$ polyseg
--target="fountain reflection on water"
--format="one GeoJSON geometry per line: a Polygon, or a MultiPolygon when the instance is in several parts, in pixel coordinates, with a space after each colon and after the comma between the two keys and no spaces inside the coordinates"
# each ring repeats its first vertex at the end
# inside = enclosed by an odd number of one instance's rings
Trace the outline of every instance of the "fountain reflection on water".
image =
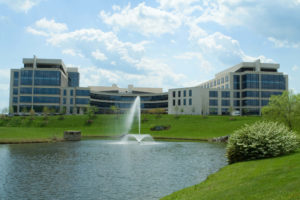
{"type": "Polygon", "coordinates": [[[140,96],[137,96],[126,117],[125,124],[125,134],[127,134],[123,136],[121,140],[121,144],[126,144],[130,142],[128,141],[136,141],[139,143],[147,141],[147,143],[151,142],[154,143],[154,141],[150,134],[141,134],[141,107],[140,96]],[[138,118],[138,134],[129,134],[129,132],[133,124],[135,116],[139,117],[138,118]]]}

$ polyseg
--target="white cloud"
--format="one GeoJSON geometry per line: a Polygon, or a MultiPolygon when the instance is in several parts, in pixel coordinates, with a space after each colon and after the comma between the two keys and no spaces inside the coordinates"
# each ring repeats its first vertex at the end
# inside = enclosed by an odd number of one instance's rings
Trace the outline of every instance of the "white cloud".
{"type": "Polygon", "coordinates": [[[300,43],[293,43],[286,40],[279,40],[272,37],[270,37],[267,39],[275,45],[275,47],[280,48],[298,48],[300,47],[300,43]]]}
{"type": "Polygon", "coordinates": [[[107,24],[111,25],[116,28],[127,28],[131,29],[148,36],[150,35],[154,35],[158,36],[167,33],[174,33],[174,30],[180,27],[181,23],[180,17],[170,12],[165,11],[157,8],[150,7],[145,5],[145,3],[140,3],[137,7],[131,8],[130,4],[119,12],[117,13],[111,14],[101,10],[100,15],[101,19],[107,24]]]}
{"type": "Polygon", "coordinates": [[[47,18],[43,18],[35,22],[35,25],[37,28],[45,30],[51,33],[57,33],[67,31],[68,29],[67,25],[63,23],[59,23],[55,22],[56,21],[52,19],[50,20],[45,19],[47,18]]]}
{"type": "Polygon", "coordinates": [[[199,2],[199,0],[158,0],[156,1],[160,4],[160,8],[165,9],[182,9],[186,7],[190,7],[190,5],[196,2],[199,2]]]}
{"type": "Polygon", "coordinates": [[[121,10],[121,7],[117,5],[113,5],[112,8],[114,11],[117,11],[121,10]]]}
{"type": "Polygon", "coordinates": [[[100,51],[98,48],[97,50],[92,52],[92,56],[97,60],[103,61],[108,59],[106,58],[108,57],[104,56],[106,55],[101,52],[100,51]]]}
{"type": "Polygon", "coordinates": [[[39,4],[40,2],[40,0],[0,0],[1,5],[2,4],[5,4],[12,9],[18,12],[23,12],[27,13],[31,8],[39,4]]]}
{"type": "Polygon", "coordinates": [[[37,30],[31,27],[27,27],[26,30],[28,32],[34,35],[45,36],[45,37],[49,35],[49,34],[43,31],[37,30]]]}
{"type": "Polygon", "coordinates": [[[239,42],[236,40],[219,32],[215,32],[215,33],[208,35],[207,37],[201,38],[197,41],[199,46],[205,54],[211,54],[211,55],[216,57],[217,58],[222,62],[226,64],[230,64],[235,63],[242,61],[254,61],[260,58],[262,62],[275,62],[271,59],[267,58],[266,57],[262,55],[255,57],[247,55],[241,48],[239,42]]]}
{"type": "Polygon", "coordinates": [[[296,65],[295,64],[292,68],[292,71],[298,71],[300,67],[296,65]]]}
{"type": "Polygon", "coordinates": [[[186,52],[180,55],[174,56],[175,58],[180,59],[187,60],[191,60],[196,59],[199,64],[197,66],[202,70],[207,73],[207,72],[211,72],[214,68],[212,64],[204,58],[202,53],[198,52],[186,52]]]}
{"type": "Polygon", "coordinates": [[[200,23],[214,22],[223,26],[231,28],[233,26],[242,26],[267,38],[270,37],[283,41],[287,41],[295,43],[299,43],[300,26],[299,22],[300,18],[299,16],[300,8],[299,0],[288,1],[282,0],[267,1],[253,0],[219,0],[215,1],[204,1],[203,3],[204,11],[199,13],[197,21],[200,23]]]}
{"type": "Polygon", "coordinates": [[[116,62],[115,61],[111,61],[110,65],[111,64],[112,65],[116,65],[116,62]]]}
{"type": "Polygon", "coordinates": [[[77,56],[82,58],[85,56],[83,54],[78,51],[74,49],[66,49],[62,50],[62,53],[66,55],[70,55],[76,57],[77,56]]]}

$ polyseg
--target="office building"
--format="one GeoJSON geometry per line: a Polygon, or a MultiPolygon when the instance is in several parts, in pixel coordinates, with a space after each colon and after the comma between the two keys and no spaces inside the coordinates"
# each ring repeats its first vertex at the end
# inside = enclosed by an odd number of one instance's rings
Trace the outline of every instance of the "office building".
{"type": "Polygon", "coordinates": [[[77,68],[67,68],[61,59],[39,59],[35,57],[33,58],[23,58],[23,67],[20,69],[11,69],[10,94],[9,106],[12,108],[13,113],[21,113],[28,112],[33,109],[36,113],[41,113],[45,107],[56,113],[64,112],[69,113],[83,113],[89,104],[90,95],[89,88],[85,88],[79,87],[79,73],[77,68]]]}
{"type": "Polygon", "coordinates": [[[288,76],[278,71],[279,64],[262,63],[258,60],[254,62],[244,62],[223,71],[215,75],[215,78],[193,87],[169,89],[168,92],[163,92],[162,88],[141,88],[130,85],[126,88],[120,88],[114,84],[108,87],[104,86],[98,86],[80,87],[80,75],[77,68],[67,68],[61,59],[39,59],[35,58],[24,58],[23,61],[24,66],[20,69],[11,69],[10,98],[9,103],[13,113],[18,114],[26,112],[32,109],[39,114],[46,107],[52,110],[56,113],[63,112],[67,114],[83,114],[89,105],[99,107],[98,113],[109,113],[114,105],[120,113],[128,110],[137,96],[141,97],[141,107],[142,111],[147,111],[153,109],[159,108],[170,114],[220,115],[227,115],[234,110],[242,115],[260,115],[262,107],[268,104],[269,98],[273,95],[280,95],[284,90],[288,90],[288,76]]]}
{"type": "Polygon", "coordinates": [[[215,75],[215,78],[194,87],[187,88],[169,89],[169,99],[168,108],[169,114],[194,114],[227,115],[231,111],[237,111],[243,115],[260,115],[262,107],[268,104],[270,96],[275,95],[281,95],[284,90],[288,90],[288,76],[278,71],[279,67],[279,64],[262,63],[258,60],[254,62],[244,62],[223,71],[215,75]]]}

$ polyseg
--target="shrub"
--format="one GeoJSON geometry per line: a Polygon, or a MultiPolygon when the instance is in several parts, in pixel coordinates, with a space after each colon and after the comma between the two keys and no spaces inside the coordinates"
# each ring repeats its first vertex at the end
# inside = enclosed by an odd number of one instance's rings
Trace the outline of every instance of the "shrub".
{"type": "Polygon", "coordinates": [[[298,147],[297,137],[295,133],[289,130],[285,125],[274,122],[257,122],[251,125],[246,125],[242,128],[234,132],[229,139],[227,147],[227,157],[230,163],[241,161],[273,157],[286,154],[295,151],[298,147]]]}

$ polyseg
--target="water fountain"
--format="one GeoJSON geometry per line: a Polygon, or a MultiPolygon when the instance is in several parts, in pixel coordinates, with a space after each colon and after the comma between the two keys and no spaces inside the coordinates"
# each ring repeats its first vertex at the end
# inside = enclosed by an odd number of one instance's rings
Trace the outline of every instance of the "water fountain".
{"type": "Polygon", "coordinates": [[[136,142],[140,143],[143,141],[153,141],[153,138],[148,134],[141,134],[141,107],[140,98],[141,97],[137,96],[130,109],[125,121],[125,131],[126,135],[122,138],[121,142],[125,143],[131,140],[138,141],[136,142]],[[129,132],[133,124],[135,116],[139,117],[138,118],[138,134],[129,134],[129,132]]]}

